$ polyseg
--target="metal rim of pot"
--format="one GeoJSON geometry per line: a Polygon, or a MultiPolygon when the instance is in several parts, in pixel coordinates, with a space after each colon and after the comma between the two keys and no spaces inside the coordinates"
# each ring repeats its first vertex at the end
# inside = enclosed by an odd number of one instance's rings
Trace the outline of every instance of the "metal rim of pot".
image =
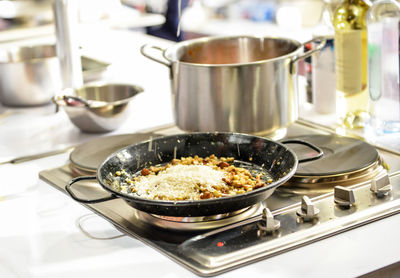
{"type": "Polygon", "coordinates": [[[290,58],[290,71],[293,72],[293,65],[300,60],[308,57],[324,48],[326,44],[326,38],[321,36],[315,37],[303,43],[301,43],[293,39],[276,37],[272,36],[264,37],[251,36],[248,35],[244,36],[220,36],[200,38],[181,42],[175,45],[165,49],[160,47],[148,44],[142,45],[140,49],[141,54],[147,58],[171,68],[173,62],[200,67],[230,67],[260,64],[267,62],[271,62],[287,58],[290,58]],[[239,38],[261,39],[265,38],[272,39],[283,39],[297,46],[297,49],[284,55],[268,59],[264,59],[256,61],[243,63],[231,63],[225,64],[191,63],[177,60],[173,60],[168,57],[168,53],[174,51],[190,44],[194,44],[198,42],[206,42],[224,39],[234,39],[239,38]],[[294,53],[298,52],[300,47],[301,47],[314,42],[318,43],[316,47],[299,55],[294,55],[294,53]],[[157,58],[148,53],[149,49],[153,49],[161,52],[163,60],[157,58]]]}
{"type": "Polygon", "coordinates": [[[34,44],[30,45],[27,45],[7,47],[0,47],[0,65],[3,64],[7,65],[8,64],[28,63],[32,64],[37,63],[44,61],[51,60],[56,60],[58,59],[56,51],[56,48],[54,44],[34,44]]]}

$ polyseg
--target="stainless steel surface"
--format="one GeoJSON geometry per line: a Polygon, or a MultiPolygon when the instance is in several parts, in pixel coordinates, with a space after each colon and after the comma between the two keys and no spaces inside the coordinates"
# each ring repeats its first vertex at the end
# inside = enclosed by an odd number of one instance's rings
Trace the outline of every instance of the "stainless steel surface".
{"type": "MultiPolygon", "coordinates": [[[[376,196],[370,189],[372,183],[371,179],[347,186],[355,193],[355,204],[348,209],[344,209],[335,204],[333,187],[329,193],[310,198],[311,203],[320,210],[318,216],[310,221],[306,221],[297,215],[302,206],[301,201],[304,194],[289,193],[278,190],[268,198],[267,206],[276,220],[280,221],[281,225],[280,229],[272,233],[260,233],[258,223],[262,218],[261,214],[253,216],[229,225],[203,232],[199,231],[192,232],[188,231],[178,232],[155,227],[144,221],[138,211],[128,206],[123,201],[118,199],[103,203],[86,206],[112,223],[121,231],[133,237],[158,250],[173,260],[197,274],[203,276],[212,276],[259,260],[268,258],[345,231],[400,213],[400,163],[399,154],[378,148],[379,155],[390,165],[389,176],[390,182],[393,188],[388,194],[380,197],[376,196]]],[[[70,180],[73,174],[68,165],[58,168],[42,171],[39,176],[47,182],[64,193],[65,184],[70,180]]],[[[322,134],[329,135],[330,133],[295,123],[288,128],[288,137],[299,136],[305,134],[322,134]]],[[[93,189],[99,186],[94,182],[85,182],[79,188],[79,193],[83,196],[98,197],[102,194],[100,189],[97,193],[93,189]]]]}
{"type": "Polygon", "coordinates": [[[61,76],[58,58],[56,55],[56,50],[54,45],[38,45],[34,46],[28,46],[0,48],[0,100],[4,105],[13,106],[32,106],[45,104],[49,102],[56,92],[61,89],[61,76]]]}
{"type": "Polygon", "coordinates": [[[53,100],[57,105],[63,107],[65,111],[68,115],[72,123],[82,131],[95,133],[102,132],[108,132],[116,129],[124,122],[128,115],[129,111],[128,106],[134,97],[143,91],[141,87],[133,85],[125,84],[96,83],[98,84],[87,84],[73,91],[74,95],[84,99],[90,103],[89,105],[83,105],[79,102],[70,101],[62,96],[56,96],[53,100]]]}
{"type": "Polygon", "coordinates": [[[257,224],[261,217],[244,221],[235,227],[229,227],[194,237],[178,246],[180,256],[186,257],[196,272],[204,276],[211,276],[235,267],[240,263],[241,265],[267,258],[298,247],[336,234],[383,218],[400,212],[400,174],[391,177],[396,184],[396,189],[391,195],[384,199],[372,198],[368,183],[361,184],[355,190],[357,205],[347,210],[340,209],[335,206],[333,200],[333,193],[325,195],[312,199],[321,210],[318,220],[311,222],[302,222],[296,214],[299,204],[294,204],[282,210],[276,211],[272,210],[274,215],[282,224],[279,232],[261,237],[259,236],[257,224]],[[222,242],[223,246],[217,246],[217,242],[222,242]]]}
{"type": "Polygon", "coordinates": [[[350,208],[356,202],[354,193],[353,189],[348,188],[340,186],[335,186],[334,189],[334,202],[340,206],[341,207],[346,208],[350,208]]]}
{"type": "Polygon", "coordinates": [[[0,165],[7,164],[16,164],[30,161],[42,158],[59,154],[67,152],[73,149],[75,147],[73,146],[68,146],[68,147],[56,150],[53,150],[41,153],[31,155],[23,156],[15,158],[5,161],[0,162],[0,165]]]}
{"type": "Polygon", "coordinates": [[[62,76],[63,88],[80,88],[83,84],[81,57],[79,50],[78,31],[78,7],[79,9],[78,1],[80,0],[53,0],[53,7],[56,35],[57,53],[60,63],[62,76]]]}
{"type": "Polygon", "coordinates": [[[175,120],[178,127],[186,131],[229,131],[249,133],[271,133],[285,127],[296,120],[298,116],[298,88],[297,67],[295,61],[306,56],[311,53],[303,54],[303,45],[296,41],[280,38],[241,36],[234,37],[220,37],[204,38],[182,42],[165,50],[153,46],[145,45],[140,49],[143,55],[170,68],[175,120]],[[151,51],[161,51],[164,59],[156,58],[151,51]]]}
{"type": "MultiPolygon", "coordinates": [[[[372,197],[369,187],[371,183],[367,182],[353,186],[358,204],[347,210],[340,209],[334,204],[333,193],[323,195],[310,199],[321,211],[317,220],[310,222],[302,222],[295,212],[302,206],[299,199],[293,200],[291,205],[279,209],[269,206],[275,218],[281,222],[281,227],[278,232],[260,237],[257,222],[261,219],[260,215],[238,223],[203,234],[169,232],[163,229],[154,229],[147,223],[143,221],[137,211],[129,207],[121,200],[116,200],[94,205],[85,205],[90,209],[106,218],[123,232],[157,249],[172,259],[188,268],[192,271],[202,276],[209,276],[224,272],[238,266],[237,264],[244,265],[264,258],[264,259],[324,238],[383,218],[400,212],[400,172],[396,172],[391,177],[394,189],[389,195],[382,198],[372,197]]],[[[66,166],[40,172],[40,177],[56,188],[65,193],[63,188],[70,178],[72,174],[67,164],[66,166]]],[[[93,194],[93,187],[97,186],[94,182],[86,184],[90,190],[82,189],[81,195],[93,194]]],[[[270,198],[274,198],[273,194],[270,198]]]]}
{"type": "Polygon", "coordinates": [[[223,214],[204,217],[171,217],[155,215],[150,214],[142,212],[138,210],[137,213],[139,218],[143,221],[151,225],[162,229],[181,233],[187,231],[185,232],[202,231],[207,230],[214,229],[234,223],[244,218],[250,218],[255,216],[261,214],[262,210],[264,206],[260,203],[250,207],[237,211],[229,213],[223,214]]]}
{"type": "Polygon", "coordinates": [[[316,218],[317,218],[320,211],[319,209],[315,207],[315,205],[310,199],[308,196],[303,196],[301,203],[301,207],[295,213],[305,221],[311,221],[316,218]]]}

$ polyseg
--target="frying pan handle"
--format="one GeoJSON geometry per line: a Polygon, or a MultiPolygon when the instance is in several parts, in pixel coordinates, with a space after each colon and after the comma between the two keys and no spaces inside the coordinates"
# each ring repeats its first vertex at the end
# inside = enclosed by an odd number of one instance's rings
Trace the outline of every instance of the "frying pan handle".
{"type": "Polygon", "coordinates": [[[319,159],[324,155],[323,150],[322,150],[318,147],[308,142],[296,139],[291,139],[293,140],[286,140],[281,142],[281,143],[286,144],[297,144],[304,145],[312,149],[318,153],[316,156],[307,158],[301,159],[297,162],[302,163],[319,159]]]}
{"type": "Polygon", "coordinates": [[[325,47],[327,40],[327,38],[325,37],[316,37],[312,39],[303,43],[303,46],[313,42],[318,42],[319,44],[314,48],[298,56],[296,56],[291,60],[290,67],[290,73],[293,73],[293,68],[295,63],[302,59],[304,59],[312,55],[312,54],[321,50],[325,47]]]}
{"type": "Polygon", "coordinates": [[[95,180],[96,178],[96,176],[80,176],[82,177],[77,177],[71,180],[65,187],[65,189],[72,199],[81,203],[91,204],[94,203],[98,203],[115,199],[117,197],[113,195],[110,195],[110,196],[97,199],[90,200],[86,199],[82,199],[76,196],[71,189],[71,186],[75,183],[79,181],[86,180],[95,180]]]}
{"type": "Polygon", "coordinates": [[[166,51],[160,47],[147,44],[144,44],[140,49],[141,54],[149,59],[153,60],[154,61],[162,64],[170,68],[171,66],[171,64],[167,61],[160,60],[159,58],[156,58],[149,54],[148,51],[149,49],[153,49],[161,52],[166,51]]]}

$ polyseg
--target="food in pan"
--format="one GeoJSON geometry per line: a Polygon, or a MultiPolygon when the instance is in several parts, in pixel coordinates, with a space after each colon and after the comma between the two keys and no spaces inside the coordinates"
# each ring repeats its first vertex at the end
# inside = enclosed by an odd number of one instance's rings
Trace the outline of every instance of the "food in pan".
{"type": "Polygon", "coordinates": [[[197,200],[215,198],[240,194],[265,186],[274,180],[264,172],[249,170],[242,167],[234,166],[234,157],[221,157],[219,158],[214,155],[203,158],[197,156],[191,157],[183,157],[179,159],[174,159],[170,162],[166,164],[142,169],[139,173],[130,173],[124,170],[117,171],[108,175],[108,184],[115,190],[127,194],[139,196],[146,199],[161,200],[172,200],[176,201],[185,200],[197,200]]]}

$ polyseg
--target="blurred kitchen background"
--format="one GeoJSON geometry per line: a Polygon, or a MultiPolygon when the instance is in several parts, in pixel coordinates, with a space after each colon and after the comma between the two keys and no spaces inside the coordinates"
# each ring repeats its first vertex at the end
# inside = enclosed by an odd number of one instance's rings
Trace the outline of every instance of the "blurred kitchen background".
{"type": "MultiPolygon", "coordinates": [[[[334,32],[331,23],[331,14],[340,0],[160,0],[76,0],[72,1],[62,0],[55,2],[51,0],[0,0],[0,45],[5,49],[19,45],[55,44],[56,41],[65,46],[57,36],[53,3],[74,3],[78,22],[72,26],[62,22],[58,35],[68,36],[75,41],[70,43],[69,56],[81,56],[83,83],[100,80],[112,82],[135,84],[142,86],[146,92],[159,92],[161,87],[168,91],[170,85],[168,80],[159,80],[158,85],[153,81],[155,77],[167,75],[167,68],[156,66],[158,72],[153,71],[151,75],[146,74],[141,68],[154,63],[141,56],[138,50],[148,40],[147,36],[141,40],[139,34],[151,34],[155,39],[154,44],[163,47],[167,47],[178,41],[191,39],[204,36],[223,35],[247,35],[285,37],[305,42],[316,36],[332,36],[334,32]],[[79,47],[79,51],[71,48],[72,44],[79,47]],[[159,38],[167,39],[161,42],[159,38]]],[[[312,108],[312,63],[310,58],[299,61],[300,112],[313,113],[317,111],[312,108]]],[[[334,124],[335,120],[331,112],[334,102],[328,101],[326,108],[316,117],[312,114],[308,116],[319,120],[325,124],[334,124]]],[[[325,54],[324,62],[332,67],[334,58],[332,49],[325,54]]],[[[321,83],[315,86],[324,85],[326,80],[330,80],[333,95],[334,93],[334,79],[324,76],[321,83]]],[[[161,103],[170,101],[168,93],[157,95],[161,103]]],[[[0,106],[0,112],[4,114],[11,110],[6,106],[0,106]]],[[[327,74],[332,74],[334,69],[330,69],[327,74]]],[[[27,106],[25,102],[20,105],[27,106]]]]}
{"type": "MultiPolygon", "coordinates": [[[[113,34],[117,31],[121,31],[147,34],[173,42],[214,35],[249,35],[287,37],[303,42],[320,35],[333,35],[333,29],[331,25],[331,13],[340,0],[158,0],[81,0],[77,1],[63,1],[75,3],[79,26],[70,27],[68,33],[75,39],[81,50],[84,81],[93,81],[99,78],[105,78],[103,68],[114,65],[120,61],[125,62],[113,49],[107,50],[104,42],[106,34],[113,34]],[[90,56],[97,58],[90,60],[90,56]]],[[[0,0],[0,43],[4,47],[17,44],[26,45],[30,44],[51,43],[56,41],[56,30],[54,21],[53,0],[0,0]]],[[[307,58],[306,62],[300,61],[299,72],[304,78],[305,93],[299,98],[307,103],[312,102],[311,89],[311,60],[307,58]]],[[[125,73],[117,72],[119,79],[123,79],[125,73]]],[[[132,74],[125,80],[131,83],[132,74]]],[[[115,48],[109,40],[109,47],[115,48]]]]}
{"type": "MultiPolygon", "coordinates": [[[[168,76],[168,68],[155,64],[142,56],[139,50],[144,43],[152,43],[163,48],[167,48],[176,42],[205,36],[224,35],[244,35],[281,37],[293,39],[303,43],[317,36],[324,36],[330,38],[329,47],[319,55],[300,60],[298,65],[299,81],[299,108],[300,116],[326,126],[335,126],[335,77],[333,39],[334,32],[331,17],[340,0],[153,0],[59,0],[59,2],[72,2],[76,4],[77,25],[68,29],[68,35],[76,39],[75,43],[79,46],[79,53],[74,53],[81,57],[83,82],[101,81],[134,84],[144,87],[146,94],[155,94],[160,112],[150,116],[156,119],[165,118],[165,122],[172,121],[172,116],[164,117],[159,115],[170,110],[169,106],[162,104],[171,102],[169,93],[170,81],[159,76],[168,76]],[[154,67],[149,75],[142,69],[147,66],[154,67]]],[[[10,45],[55,44],[57,36],[53,4],[52,0],[0,0],[0,45],[5,49],[10,45]]],[[[0,115],[22,111],[8,107],[3,103],[0,107],[0,115]]],[[[34,109],[21,102],[25,112],[33,113],[34,109]]],[[[146,99],[140,95],[139,100],[137,106],[145,105],[146,99]]],[[[54,109],[50,102],[49,108],[53,113],[54,109]]]]}
{"type": "MultiPolygon", "coordinates": [[[[182,40],[204,35],[235,33],[265,34],[272,31],[277,27],[285,32],[295,32],[321,25],[330,25],[329,13],[336,4],[336,0],[181,0],[124,0],[79,0],[78,5],[80,23],[91,24],[97,23],[110,26],[114,28],[143,29],[144,32],[171,40],[182,40]],[[181,4],[181,34],[177,36],[175,32],[178,24],[179,4],[181,4]]],[[[5,32],[28,28],[35,29],[31,34],[25,32],[24,36],[40,35],[51,31],[50,27],[53,22],[53,14],[51,6],[52,0],[0,0],[0,36],[3,41],[17,38],[14,32],[6,36],[5,32]]]]}

